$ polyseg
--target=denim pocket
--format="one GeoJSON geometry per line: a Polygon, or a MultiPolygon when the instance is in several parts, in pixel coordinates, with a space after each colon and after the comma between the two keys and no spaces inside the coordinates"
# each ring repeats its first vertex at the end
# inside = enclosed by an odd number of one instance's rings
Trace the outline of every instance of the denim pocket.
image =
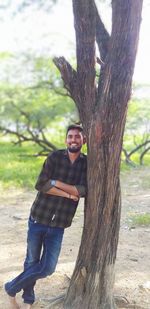
{"type": "Polygon", "coordinates": [[[29,224],[33,224],[37,223],[37,222],[30,214],[29,220],[29,224]]]}

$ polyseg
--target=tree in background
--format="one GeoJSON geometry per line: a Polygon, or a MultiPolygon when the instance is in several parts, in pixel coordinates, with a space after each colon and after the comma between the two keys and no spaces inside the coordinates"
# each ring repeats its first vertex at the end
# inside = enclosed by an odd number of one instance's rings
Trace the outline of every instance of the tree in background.
{"type": "Polygon", "coordinates": [[[124,160],[127,164],[134,166],[135,166],[139,163],[141,166],[144,162],[145,156],[147,155],[150,150],[150,108],[148,99],[139,99],[135,97],[135,99],[132,99],[129,105],[128,113],[125,131],[123,148],[124,160]]]}
{"type": "Polygon", "coordinates": [[[0,85],[0,100],[1,104],[0,109],[0,131],[1,133],[13,136],[14,143],[21,145],[22,143],[31,141],[39,145],[39,153],[36,155],[46,155],[51,151],[56,149],[56,140],[51,138],[54,134],[55,128],[57,128],[55,136],[59,134],[58,129],[60,125],[60,132],[61,130],[61,122],[63,127],[69,123],[70,119],[75,120],[77,116],[76,109],[70,97],[64,89],[55,67],[51,60],[45,57],[36,57],[34,58],[29,55],[26,55],[20,64],[20,68],[25,66],[26,63],[28,70],[28,76],[25,71],[26,79],[21,81],[21,77],[17,80],[12,76],[8,83],[5,79],[0,85]],[[29,67],[30,69],[30,75],[29,72],[29,67]]]}
{"type": "Polygon", "coordinates": [[[116,0],[112,0],[112,28],[111,35],[107,32],[93,0],[73,0],[73,8],[76,37],[77,69],[75,71],[68,62],[62,57],[54,59],[56,65],[60,71],[66,88],[75,102],[79,112],[80,118],[82,124],[87,138],[88,158],[88,194],[85,209],[85,219],[81,243],[76,264],[65,301],[64,308],[75,309],[111,309],[115,308],[115,304],[113,295],[114,273],[114,267],[118,241],[120,218],[120,187],[119,183],[120,161],[128,101],[130,97],[132,80],[139,35],[140,24],[141,20],[142,0],[132,1],[116,0]],[[100,76],[96,84],[95,61],[96,57],[95,52],[95,38],[99,49],[100,55],[96,61],[101,65],[100,76]]]}
{"type": "MultiPolygon", "coordinates": [[[[0,131],[4,136],[15,144],[22,144],[30,141],[39,146],[39,151],[32,154],[37,156],[42,155],[46,155],[57,147],[63,147],[59,140],[64,140],[65,131],[64,126],[70,123],[79,121],[77,110],[66,89],[63,89],[63,85],[60,79],[59,73],[52,64],[52,60],[45,56],[34,56],[28,53],[25,54],[18,60],[15,55],[6,52],[0,54],[0,64],[2,65],[4,74],[1,75],[0,92],[0,131]],[[15,63],[11,69],[12,59],[15,63]]],[[[138,89],[145,93],[146,89],[141,85],[133,85],[133,90],[134,94],[130,102],[128,112],[124,137],[122,161],[129,165],[134,166],[145,164],[148,159],[150,148],[150,144],[149,133],[150,129],[149,124],[149,114],[150,116],[148,100],[137,96],[138,89]]]]}

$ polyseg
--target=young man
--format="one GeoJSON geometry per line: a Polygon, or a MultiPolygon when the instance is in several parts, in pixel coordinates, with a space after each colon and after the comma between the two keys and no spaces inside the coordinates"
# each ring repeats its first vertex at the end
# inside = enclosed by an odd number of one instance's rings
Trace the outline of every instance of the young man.
{"type": "Polygon", "coordinates": [[[23,308],[29,309],[35,300],[34,289],[37,280],[52,274],[55,270],[60,252],[64,229],[65,228],[70,226],[76,210],[80,197],[85,197],[86,191],[86,183],[87,161],[86,156],[80,152],[84,141],[83,130],[80,126],[72,125],[67,128],[66,141],[67,149],[55,151],[48,156],[44,164],[35,186],[38,191],[37,195],[31,209],[29,220],[29,225],[27,241],[27,252],[24,264],[24,271],[13,280],[5,284],[5,289],[9,297],[11,309],[20,309],[15,297],[18,292],[23,291],[22,297],[24,302],[23,308]]]}

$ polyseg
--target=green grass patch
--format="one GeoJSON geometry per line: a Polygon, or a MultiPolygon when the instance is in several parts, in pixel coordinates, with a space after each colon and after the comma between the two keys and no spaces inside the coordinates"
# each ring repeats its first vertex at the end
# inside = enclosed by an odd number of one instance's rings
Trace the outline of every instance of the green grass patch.
{"type": "Polygon", "coordinates": [[[34,185],[38,175],[41,169],[43,161],[44,161],[45,157],[34,157],[33,155],[38,149],[35,145],[31,144],[21,146],[21,147],[8,142],[1,142],[0,145],[0,179],[2,186],[7,187],[11,186],[27,188],[34,188],[34,185]]]}
{"type": "Polygon", "coordinates": [[[121,172],[133,170],[131,169],[135,168],[131,165],[127,164],[126,163],[122,161],[121,164],[121,172]]]}
{"type": "Polygon", "coordinates": [[[129,219],[130,223],[130,225],[139,226],[150,226],[150,213],[145,213],[143,214],[134,214],[130,215],[129,219]]]}

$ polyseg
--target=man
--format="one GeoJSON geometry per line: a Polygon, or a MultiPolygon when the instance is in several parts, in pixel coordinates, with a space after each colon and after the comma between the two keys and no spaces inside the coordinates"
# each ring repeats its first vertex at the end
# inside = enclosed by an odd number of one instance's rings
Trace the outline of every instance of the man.
{"type": "Polygon", "coordinates": [[[34,289],[37,280],[45,277],[53,273],[55,270],[59,255],[64,231],[65,228],[70,226],[76,210],[80,197],[84,197],[86,193],[86,183],[87,161],[86,156],[80,152],[84,141],[83,130],[80,126],[72,125],[67,128],[66,141],[67,149],[55,151],[48,156],[44,163],[36,184],[35,187],[38,191],[37,195],[31,209],[29,220],[29,225],[27,241],[27,252],[24,264],[24,270],[21,274],[11,281],[5,284],[5,289],[9,297],[11,309],[20,309],[15,297],[18,292],[23,291],[23,296],[24,304],[22,308],[30,309],[35,300],[34,289]]]}

